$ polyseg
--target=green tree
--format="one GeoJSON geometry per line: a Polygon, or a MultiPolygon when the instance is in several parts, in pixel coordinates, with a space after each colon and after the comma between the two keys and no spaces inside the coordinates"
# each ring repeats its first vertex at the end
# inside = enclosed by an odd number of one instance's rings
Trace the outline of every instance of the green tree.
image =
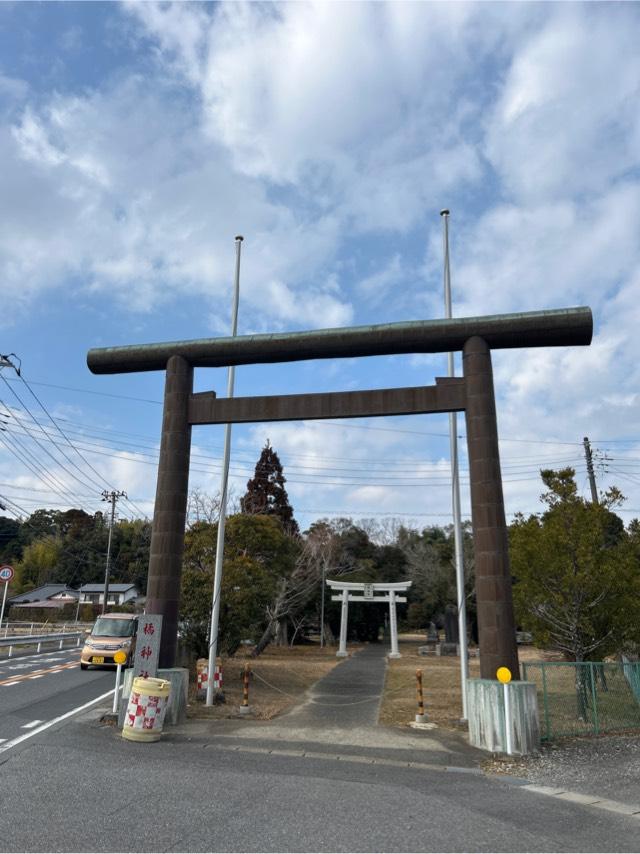
{"type": "MultiPolygon", "coordinates": [[[[409,599],[408,620],[411,628],[423,629],[432,621],[441,629],[444,624],[444,616],[448,607],[457,607],[457,594],[455,564],[455,550],[453,526],[442,527],[427,527],[421,532],[405,529],[399,531],[398,542],[406,556],[408,577],[414,582],[408,593],[409,599]]],[[[463,549],[467,624],[472,630],[476,617],[473,546],[469,521],[463,525],[463,549]]]]}
{"type": "Polygon", "coordinates": [[[640,575],[632,541],[612,509],[625,499],[615,487],[603,494],[600,504],[590,503],[577,494],[574,469],[568,468],[559,471],[543,470],[541,476],[547,490],[540,498],[548,507],[542,515],[518,516],[510,528],[512,570],[515,577],[514,598],[517,619],[522,626],[532,632],[536,642],[543,646],[552,645],[562,650],[569,659],[579,662],[621,651],[624,645],[638,640],[640,628],[640,575]]]}
{"type": "Polygon", "coordinates": [[[17,567],[17,574],[19,585],[23,590],[32,589],[55,580],[55,575],[60,553],[60,543],[54,536],[46,536],[33,542],[24,549],[22,559],[17,567]]]}
{"type": "Polygon", "coordinates": [[[11,564],[15,563],[20,559],[22,552],[22,545],[20,541],[20,536],[21,524],[18,520],[8,517],[0,516],[0,564],[11,564]]]}
{"type": "MultiPolygon", "coordinates": [[[[240,514],[229,517],[226,522],[224,561],[220,605],[219,646],[222,651],[233,654],[243,639],[254,638],[262,634],[267,623],[267,609],[274,598],[280,578],[289,576],[293,568],[298,547],[296,541],[286,535],[279,519],[274,516],[255,516],[240,514]]],[[[218,524],[197,521],[186,533],[180,616],[186,641],[197,654],[203,655],[207,652],[218,524]]]]}
{"type": "Polygon", "coordinates": [[[254,476],[247,484],[247,491],[241,501],[241,507],[242,513],[254,515],[270,515],[277,516],[282,523],[285,533],[292,537],[299,534],[298,524],[293,516],[293,511],[284,485],[286,481],[278,455],[267,440],[255,468],[254,476]]]}

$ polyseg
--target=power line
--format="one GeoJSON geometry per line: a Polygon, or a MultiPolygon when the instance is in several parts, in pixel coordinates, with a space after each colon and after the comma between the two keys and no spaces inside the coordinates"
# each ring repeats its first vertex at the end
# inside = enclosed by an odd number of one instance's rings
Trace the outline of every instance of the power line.
{"type": "MultiPolygon", "coordinates": [[[[33,440],[54,462],[54,463],[85,488],[92,489],[91,485],[80,478],[48,450],[33,433],[30,427],[17,415],[17,411],[13,410],[10,414],[23,428],[33,440]]],[[[49,442],[50,440],[59,451],[60,449],[56,442],[49,436],[42,426],[33,415],[13,388],[12,389],[0,372],[0,377],[20,403],[22,407],[29,415],[34,422],[40,428],[41,432],[47,435],[49,442]]],[[[5,408],[9,409],[4,402],[0,401],[5,408]]],[[[68,459],[66,453],[62,452],[63,456],[68,459]]],[[[77,469],[76,463],[71,464],[77,469]]]]}
{"type": "MultiPolygon", "coordinates": [[[[46,387],[130,401],[147,403],[155,405],[163,405],[161,400],[141,398],[92,390],[66,386],[31,380],[31,384],[46,387]]],[[[345,418],[345,422],[334,422],[326,420],[318,420],[318,424],[327,426],[403,433],[430,436],[440,438],[448,438],[448,433],[440,433],[408,430],[396,428],[385,428],[366,425],[357,425],[350,423],[345,418]]],[[[500,442],[508,442],[530,444],[566,445],[573,447],[582,446],[581,442],[552,439],[537,439],[515,438],[504,436],[499,436],[500,442]]],[[[592,441],[602,445],[615,443],[632,444],[640,441],[640,439],[603,439],[597,438],[592,441]]],[[[464,439],[465,435],[459,435],[458,439],[464,439]]]]}
{"type": "Polygon", "coordinates": [[[65,495],[73,500],[73,494],[67,491],[64,487],[61,489],[54,476],[49,474],[47,470],[43,467],[38,468],[20,448],[16,446],[19,442],[6,431],[3,431],[3,435],[0,435],[0,440],[10,453],[14,456],[34,474],[40,481],[48,486],[49,490],[64,497],[65,495]]]}
{"type": "MultiPolygon", "coordinates": [[[[424,471],[424,476],[441,479],[449,479],[449,475],[442,468],[444,461],[438,460],[415,460],[409,469],[381,463],[377,464],[367,460],[361,460],[363,468],[343,467],[330,465],[326,466],[312,466],[293,464],[286,464],[287,472],[318,472],[323,473],[342,472],[353,473],[353,477],[361,477],[367,479],[371,472],[380,479],[390,479],[386,476],[377,474],[377,472],[388,472],[393,476],[412,475],[418,466],[432,466],[436,471],[424,471]]],[[[519,469],[526,471],[538,471],[541,466],[556,466],[574,463],[574,467],[583,464],[581,458],[573,455],[565,458],[545,458],[533,464],[529,456],[527,463],[503,463],[501,469],[514,472],[519,469]]],[[[131,445],[135,450],[130,452],[124,449],[114,455],[120,458],[131,460],[123,454],[134,453],[154,460],[158,460],[158,452],[154,448],[151,454],[139,449],[149,446],[124,443],[131,445]]],[[[91,450],[95,448],[106,448],[117,452],[118,450],[103,442],[99,443],[82,438],[80,443],[82,448],[88,445],[92,453],[104,454],[107,452],[91,450]]],[[[243,475],[251,475],[260,465],[255,466],[248,461],[238,460],[235,471],[243,475]]],[[[191,460],[209,460],[209,457],[199,454],[192,454],[191,460]]],[[[210,465],[215,468],[219,463],[211,461],[210,465]]],[[[295,482],[294,478],[288,477],[286,481],[295,482]]],[[[51,441],[47,436],[43,441],[51,441]]],[[[403,461],[404,466],[410,463],[403,461]]],[[[468,472],[468,468],[462,471],[468,472]]]]}
{"type": "MultiPolygon", "coordinates": [[[[113,490],[114,488],[98,470],[94,467],[71,441],[67,435],[49,412],[38,396],[35,393],[27,382],[22,372],[17,372],[19,377],[24,385],[49,419],[55,428],[80,458],[85,465],[102,481],[100,483],[91,477],[91,482],[99,488],[97,489],[102,489],[105,485],[109,487],[113,490]]],[[[122,495],[134,508],[138,512],[143,512],[130,502],[124,492],[122,495]]],[[[79,466],[77,470],[81,471],[79,466]]]]}

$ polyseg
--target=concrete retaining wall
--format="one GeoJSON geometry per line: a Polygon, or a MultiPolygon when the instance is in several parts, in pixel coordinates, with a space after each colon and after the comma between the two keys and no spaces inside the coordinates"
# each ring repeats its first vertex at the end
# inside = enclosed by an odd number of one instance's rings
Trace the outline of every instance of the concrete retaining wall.
{"type": "MultiPolygon", "coordinates": [[[[506,739],[504,701],[504,686],[496,680],[478,679],[467,679],[468,701],[469,738],[472,745],[491,752],[506,753],[507,748],[506,739]]],[[[512,739],[512,753],[518,755],[524,755],[538,751],[540,743],[540,733],[536,684],[529,682],[515,681],[508,684],[511,711],[510,720],[512,739]]]]}

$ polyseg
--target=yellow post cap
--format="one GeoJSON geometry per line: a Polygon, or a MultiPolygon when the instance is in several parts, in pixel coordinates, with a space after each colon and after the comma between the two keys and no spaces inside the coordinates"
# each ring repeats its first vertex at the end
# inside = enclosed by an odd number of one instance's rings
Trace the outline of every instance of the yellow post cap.
{"type": "Polygon", "coordinates": [[[511,671],[506,667],[502,667],[498,668],[496,675],[498,680],[502,683],[505,684],[510,682],[512,677],[511,671]]]}
{"type": "Polygon", "coordinates": [[[120,650],[114,654],[114,660],[116,664],[124,664],[127,659],[127,655],[124,651],[120,650]]]}

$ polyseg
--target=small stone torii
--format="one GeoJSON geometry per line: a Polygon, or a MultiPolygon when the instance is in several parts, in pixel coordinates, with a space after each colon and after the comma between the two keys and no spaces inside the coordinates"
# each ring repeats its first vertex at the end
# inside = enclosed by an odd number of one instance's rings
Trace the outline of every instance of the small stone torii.
{"type": "Polygon", "coordinates": [[[346,645],[348,618],[348,601],[377,602],[375,603],[385,602],[389,604],[389,617],[391,641],[391,649],[388,655],[389,658],[399,658],[396,606],[397,602],[407,602],[406,597],[396,595],[400,593],[405,593],[411,585],[411,581],[392,583],[373,583],[341,582],[328,579],[326,583],[333,590],[340,591],[339,595],[332,596],[332,601],[340,601],[342,605],[341,611],[340,642],[337,657],[347,657],[346,645]],[[375,596],[375,592],[388,595],[375,596]]]}

